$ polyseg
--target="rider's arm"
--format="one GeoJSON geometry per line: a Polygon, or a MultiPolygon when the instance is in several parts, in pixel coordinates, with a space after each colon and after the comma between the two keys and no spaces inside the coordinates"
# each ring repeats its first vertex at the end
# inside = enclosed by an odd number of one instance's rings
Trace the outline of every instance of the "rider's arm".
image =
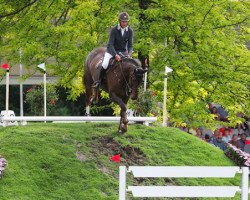
{"type": "Polygon", "coordinates": [[[109,52],[112,56],[115,56],[117,54],[114,47],[115,35],[115,28],[113,28],[110,33],[109,38],[108,46],[109,52]]]}
{"type": "Polygon", "coordinates": [[[129,33],[128,48],[128,53],[131,57],[132,56],[133,46],[133,31],[130,27],[129,29],[129,33]]]}

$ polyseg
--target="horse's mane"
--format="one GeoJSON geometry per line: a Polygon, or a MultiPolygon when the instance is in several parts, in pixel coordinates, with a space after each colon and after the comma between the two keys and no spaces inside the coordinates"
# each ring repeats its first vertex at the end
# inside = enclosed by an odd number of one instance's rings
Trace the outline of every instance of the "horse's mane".
{"type": "Polygon", "coordinates": [[[133,64],[135,66],[137,67],[135,68],[141,68],[142,64],[141,66],[141,63],[139,59],[127,58],[123,58],[122,62],[125,62],[133,64]]]}
{"type": "MultiPolygon", "coordinates": [[[[124,67],[125,65],[130,67],[132,66],[136,68],[141,68],[141,63],[138,59],[128,58],[123,58],[122,61],[124,67]]],[[[115,70],[119,65],[119,62],[115,62],[114,66],[113,64],[110,68],[108,68],[107,72],[115,70]]]]}

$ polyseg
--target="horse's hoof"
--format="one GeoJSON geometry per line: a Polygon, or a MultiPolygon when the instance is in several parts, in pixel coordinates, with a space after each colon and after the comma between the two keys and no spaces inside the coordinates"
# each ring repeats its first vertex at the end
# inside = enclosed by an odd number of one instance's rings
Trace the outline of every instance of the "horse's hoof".
{"type": "Polygon", "coordinates": [[[127,130],[123,125],[119,130],[120,135],[121,134],[125,134],[123,133],[127,132],[127,130]]]}
{"type": "Polygon", "coordinates": [[[118,133],[122,135],[127,131],[119,130],[118,133]]]}

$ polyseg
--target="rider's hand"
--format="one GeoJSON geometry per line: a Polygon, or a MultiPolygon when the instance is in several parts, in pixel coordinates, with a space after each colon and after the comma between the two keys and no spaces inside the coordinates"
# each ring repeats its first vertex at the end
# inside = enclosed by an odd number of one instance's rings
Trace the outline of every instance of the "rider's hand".
{"type": "Polygon", "coordinates": [[[117,54],[116,53],[115,58],[117,61],[121,61],[121,56],[117,54]]]}

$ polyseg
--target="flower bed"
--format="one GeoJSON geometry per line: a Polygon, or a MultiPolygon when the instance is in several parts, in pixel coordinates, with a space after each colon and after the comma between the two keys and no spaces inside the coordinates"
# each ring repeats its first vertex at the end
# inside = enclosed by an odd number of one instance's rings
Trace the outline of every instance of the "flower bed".
{"type": "Polygon", "coordinates": [[[250,164],[250,154],[243,151],[239,149],[231,144],[228,144],[228,146],[226,150],[225,151],[225,155],[235,162],[238,166],[248,166],[249,168],[250,164]]]}
{"type": "Polygon", "coordinates": [[[5,168],[6,168],[7,164],[7,160],[5,159],[0,155],[0,178],[3,176],[5,168]]]}

